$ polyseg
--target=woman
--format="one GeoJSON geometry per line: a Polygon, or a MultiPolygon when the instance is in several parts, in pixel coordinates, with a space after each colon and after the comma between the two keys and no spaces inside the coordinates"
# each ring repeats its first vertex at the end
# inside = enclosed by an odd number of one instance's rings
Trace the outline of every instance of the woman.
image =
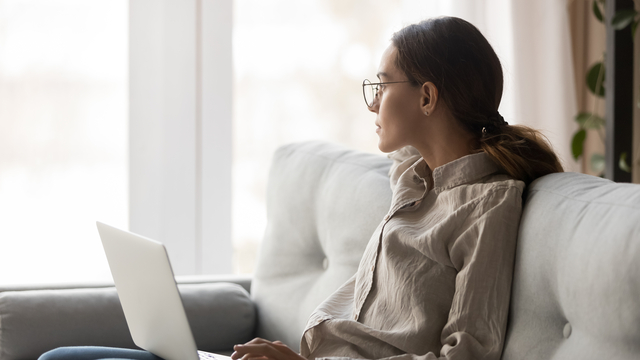
{"type": "MultiPolygon", "coordinates": [[[[368,109],[377,114],[376,122],[380,151],[391,153],[394,164],[389,172],[393,193],[391,209],[371,238],[356,274],[314,311],[303,334],[300,355],[280,342],[257,339],[234,347],[233,359],[299,360],[326,357],[382,359],[389,357],[424,359],[499,359],[504,342],[516,241],[524,186],[536,178],[563,170],[556,156],[537,131],[524,127],[508,125],[498,113],[503,81],[500,62],[488,42],[474,26],[459,18],[443,17],[408,26],[395,34],[381,61],[378,74],[380,82],[372,84],[366,80],[363,84],[368,109]]],[[[42,359],[152,358],[151,354],[129,350],[90,348],[61,348],[43,355],[42,359]]]]}
{"type": "Polygon", "coordinates": [[[302,338],[300,355],[281,343],[257,339],[234,348],[233,360],[263,358],[279,360],[297,360],[328,357],[380,359],[499,359],[504,343],[517,233],[524,187],[537,177],[563,170],[556,156],[538,132],[526,127],[508,125],[497,111],[501,99],[503,80],[500,62],[489,43],[474,26],[458,18],[442,17],[411,25],[394,34],[391,44],[383,54],[378,74],[380,83],[370,85],[366,79],[362,87],[374,89],[367,106],[377,115],[376,123],[380,150],[391,154],[394,164],[390,172],[393,195],[391,209],[370,240],[355,276],[321,304],[311,316],[302,338]]]}

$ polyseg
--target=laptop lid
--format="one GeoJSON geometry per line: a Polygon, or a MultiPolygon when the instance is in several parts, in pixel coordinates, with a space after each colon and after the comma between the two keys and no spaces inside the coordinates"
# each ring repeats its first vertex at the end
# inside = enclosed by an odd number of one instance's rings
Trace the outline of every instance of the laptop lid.
{"type": "Polygon", "coordinates": [[[120,300],[128,326],[134,342],[138,346],[166,360],[199,360],[198,352],[178,290],[166,250],[162,243],[98,222],[97,226],[120,300]]]}

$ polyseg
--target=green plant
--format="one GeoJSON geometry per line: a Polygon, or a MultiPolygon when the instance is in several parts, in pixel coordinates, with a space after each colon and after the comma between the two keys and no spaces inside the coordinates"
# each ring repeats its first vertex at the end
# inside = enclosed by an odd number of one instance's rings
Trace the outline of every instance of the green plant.
{"type": "MultiPolygon", "coordinates": [[[[595,130],[602,142],[604,142],[605,133],[604,135],[605,119],[597,115],[597,99],[594,99],[593,108],[592,112],[581,112],[573,118],[578,124],[579,128],[573,136],[571,146],[572,153],[575,160],[584,154],[584,145],[587,135],[587,130],[595,130]]],[[[589,91],[597,97],[601,98],[605,98],[605,88],[604,84],[605,76],[605,69],[604,60],[606,54],[603,54],[602,60],[591,66],[586,75],[586,83],[589,91]]],[[[631,24],[632,38],[635,38],[635,33],[640,22],[639,13],[635,10],[620,10],[612,17],[610,25],[617,30],[622,30],[631,24]]],[[[591,170],[603,176],[605,165],[605,158],[603,154],[596,153],[592,155],[589,162],[591,170]]],[[[606,0],[593,0],[592,5],[592,10],[595,17],[606,26],[607,24],[605,15],[603,11],[606,0]]],[[[618,166],[624,171],[631,172],[631,167],[627,162],[627,152],[621,154],[618,166]]],[[[637,103],[638,108],[640,108],[640,99],[637,103]]]]}

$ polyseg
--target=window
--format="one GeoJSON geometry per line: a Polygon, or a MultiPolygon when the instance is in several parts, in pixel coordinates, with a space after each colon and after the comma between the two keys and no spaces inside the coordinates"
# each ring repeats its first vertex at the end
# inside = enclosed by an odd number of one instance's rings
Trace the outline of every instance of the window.
{"type": "MultiPolygon", "coordinates": [[[[536,118],[556,125],[556,149],[569,149],[562,141],[567,130],[561,119],[570,119],[566,77],[556,91],[567,96],[555,96],[545,87],[530,86],[538,77],[541,84],[556,81],[546,62],[531,60],[528,66],[514,67],[518,52],[513,45],[536,43],[517,39],[538,36],[521,26],[514,32],[515,16],[526,17],[527,10],[515,14],[509,2],[479,3],[474,0],[421,1],[237,0],[180,2],[156,0],[0,0],[0,215],[0,284],[111,279],[94,223],[97,219],[165,242],[177,274],[224,272],[232,268],[229,259],[233,242],[233,272],[250,274],[266,224],[265,203],[266,181],[272,154],[278,146],[291,142],[318,139],[340,143],[351,148],[378,153],[373,114],[368,112],[362,100],[361,80],[375,77],[379,60],[393,32],[408,24],[433,16],[452,14],[471,20],[485,33],[501,58],[505,72],[505,92],[500,110],[509,120],[536,126],[536,118]],[[556,99],[557,105],[544,110],[555,116],[537,116],[526,107],[556,99]],[[544,71],[531,71],[529,65],[539,65],[544,71]]],[[[550,54],[560,47],[546,41],[532,54],[550,54]]]]}
{"type": "Polygon", "coordinates": [[[0,163],[0,285],[30,283],[63,282],[111,279],[95,225],[97,219],[122,227],[128,227],[127,139],[127,1],[121,0],[29,0],[2,0],[0,4],[0,163]]]}
{"type": "Polygon", "coordinates": [[[351,148],[378,153],[374,121],[376,116],[367,110],[362,97],[362,82],[364,78],[375,78],[380,58],[394,31],[402,27],[402,7],[393,2],[327,1],[322,0],[308,1],[283,0],[275,1],[251,0],[235,0],[234,5],[233,44],[234,92],[233,205],[234,271],[238,273],[249,273],[253,271],[254,259],[266,225],[265,198],[267,176],[272,154],[278,146],[291,142],[317,139],[340,143],[351,148]]]}

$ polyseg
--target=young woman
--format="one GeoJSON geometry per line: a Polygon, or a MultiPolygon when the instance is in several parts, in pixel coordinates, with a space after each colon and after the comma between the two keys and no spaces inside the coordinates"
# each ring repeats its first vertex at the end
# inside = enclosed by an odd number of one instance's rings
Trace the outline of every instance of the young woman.
{"type": "MultiPolygon", "coordinates": [[[[508,125],[497,111],[501,99],[503,80],[501,65],[490,44],[472,24],[454,17],[441,17],[406,27],[395,34],[381,61],[376,84],[365,80],[363,87],[368,108],[375,113],[380,150],[391,153],[394,163],[389,174],[393,193],[391,208],[371,238],[356,274],[314,311],[303,334],[300,355],[280,342],[256,339],[234,348],[233,359],[296,360],[330,357],[361,359],[499,359],[504,343],[516,242],[524,187],[538,177],[563,170],[556,156],[538,132],[527,127],[508,125]]],[[[95,348],[60,348],[43,355],[40,360],[117,358],[156,359],[152,354],[130,350],[95,348]]]]}
{"type": "Polygon", "coordinates": [[[499,359],[504,344],[517,233],[524,187],[538,177],[563,170],[555,154],[539,133],[527,127],[509,125],[498,112],[503,86],[501,63],[489,43],[475,27],[461,18],[442,17],[411,25],[394,34],[391,44],[383,54],[378,73],[379,83],[364,82],[365,99],[370,111],[375,112],[380,151],[391,153],[394,164],[390,172],[393,195],[391,209],[371,238],[355,275],[316,309],[311,316],[301,341],[301,355],[281,343],[258,339],[234,348],[233,359],[299,360],[329,357],[361,359],[499,359]]]}

